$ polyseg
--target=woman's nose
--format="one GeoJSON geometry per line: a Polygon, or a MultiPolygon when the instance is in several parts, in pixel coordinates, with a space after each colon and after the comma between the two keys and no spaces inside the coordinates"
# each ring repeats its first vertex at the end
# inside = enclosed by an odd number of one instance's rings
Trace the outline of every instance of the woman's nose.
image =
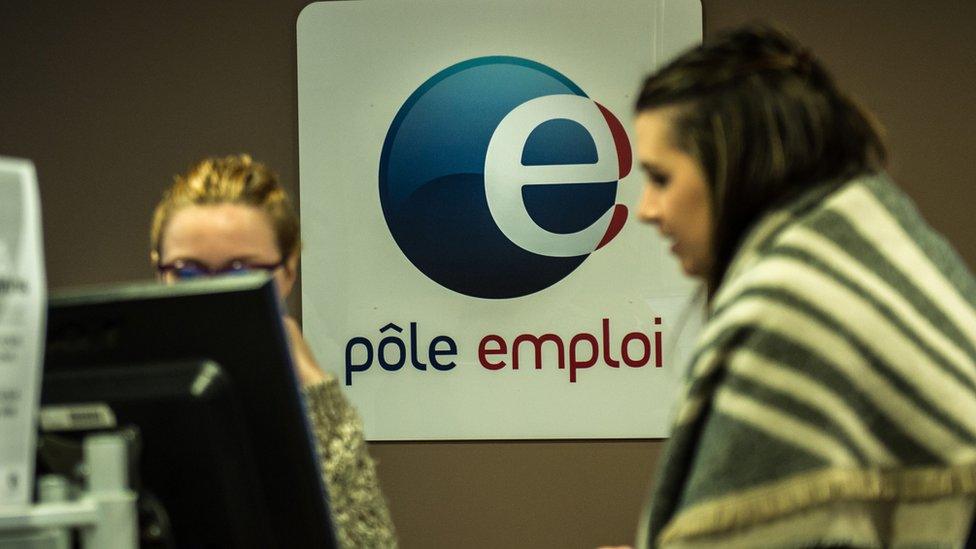
{"type": "Polygon", "coordinates": [[[637,210],[638,219],[646,223],[657,224],[660,220],[660,210],[658,196],[658,191],[648,184],[644,186],[637,210]]]}

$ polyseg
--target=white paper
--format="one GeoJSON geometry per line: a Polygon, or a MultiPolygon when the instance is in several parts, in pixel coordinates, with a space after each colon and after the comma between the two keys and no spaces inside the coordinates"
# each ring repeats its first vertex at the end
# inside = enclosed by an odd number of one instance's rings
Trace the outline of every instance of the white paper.
{"type": "Polygon", "coordinates": [[[45,306],[46,291],[37,182],[33,164],[29,161],[0,157],[0,506],[19,506],[29,504],[32,493],[37,413],[42,367],[46,311],[45,306]]]}

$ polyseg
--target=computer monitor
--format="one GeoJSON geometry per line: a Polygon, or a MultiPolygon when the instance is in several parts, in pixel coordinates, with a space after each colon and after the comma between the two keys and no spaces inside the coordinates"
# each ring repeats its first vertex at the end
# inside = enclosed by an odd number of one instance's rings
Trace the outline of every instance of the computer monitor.
{"type": "Polygon", "coordinates": [[[135,284],[53,295],[50,300],[42,397],[42,428],[58,430],[136,427],[142,441],[136,481],[144,497],[160,503],[172,527],[172,538],[177,547],[335,547],[335,539],[316,455],[282,325],[281,308],[272,280],[265,275],[247,275],[171,285],[135,284]]]}

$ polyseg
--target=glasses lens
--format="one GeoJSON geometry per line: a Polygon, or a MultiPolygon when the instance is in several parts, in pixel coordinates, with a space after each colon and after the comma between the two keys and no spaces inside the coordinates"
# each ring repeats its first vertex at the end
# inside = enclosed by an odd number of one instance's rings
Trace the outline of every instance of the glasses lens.
{"type": "Polygon", "coordinates": [[[281,266],[281,263],[270,264],[248,263],[241,261],[234,261],[219,271],[219,274],[239,275],[262,271],[273,273],[277,268],[281,266]]]}
{"type": "Polygon", "coordinates": [[[186,280],[198,278],[205,276],[209,273],[198,266],[192,265],[186,265],[175,268],[173,271],[177,279],[186,280]]]}
{"type": "Polygon", "coordinates": [[[253,267],[242,261],[234,261],[218,271],[217,274],[234,276],[246,274],[252,271],[253,267]]]}
{"type": "Polygon", "coordinates": [[[171,264],[164,267],[165,271],[169,273],[175,280],[187,280],[201,277],[208,274],[208,269],[202,265],[195,261],[189,260],[176,260],[171,264]]]}
{"type": "Polygon", "coordinates": [[[223,274],[231,276],[236,276],[248,274],[254,271],[248,266],[239,267],[231,268],[221,272],[220,274],[223,274]]]}

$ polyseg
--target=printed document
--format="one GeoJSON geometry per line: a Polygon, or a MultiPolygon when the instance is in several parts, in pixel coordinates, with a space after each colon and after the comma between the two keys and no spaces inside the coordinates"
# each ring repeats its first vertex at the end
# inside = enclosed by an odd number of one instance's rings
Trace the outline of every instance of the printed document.
{"type": "Polygon", "coordinates": [[[46,296],[38,189],[34,167],[30,161],[0,157],[0,507],[30,505],[33,482],[36,428],[45,336],[46,296]]]}

